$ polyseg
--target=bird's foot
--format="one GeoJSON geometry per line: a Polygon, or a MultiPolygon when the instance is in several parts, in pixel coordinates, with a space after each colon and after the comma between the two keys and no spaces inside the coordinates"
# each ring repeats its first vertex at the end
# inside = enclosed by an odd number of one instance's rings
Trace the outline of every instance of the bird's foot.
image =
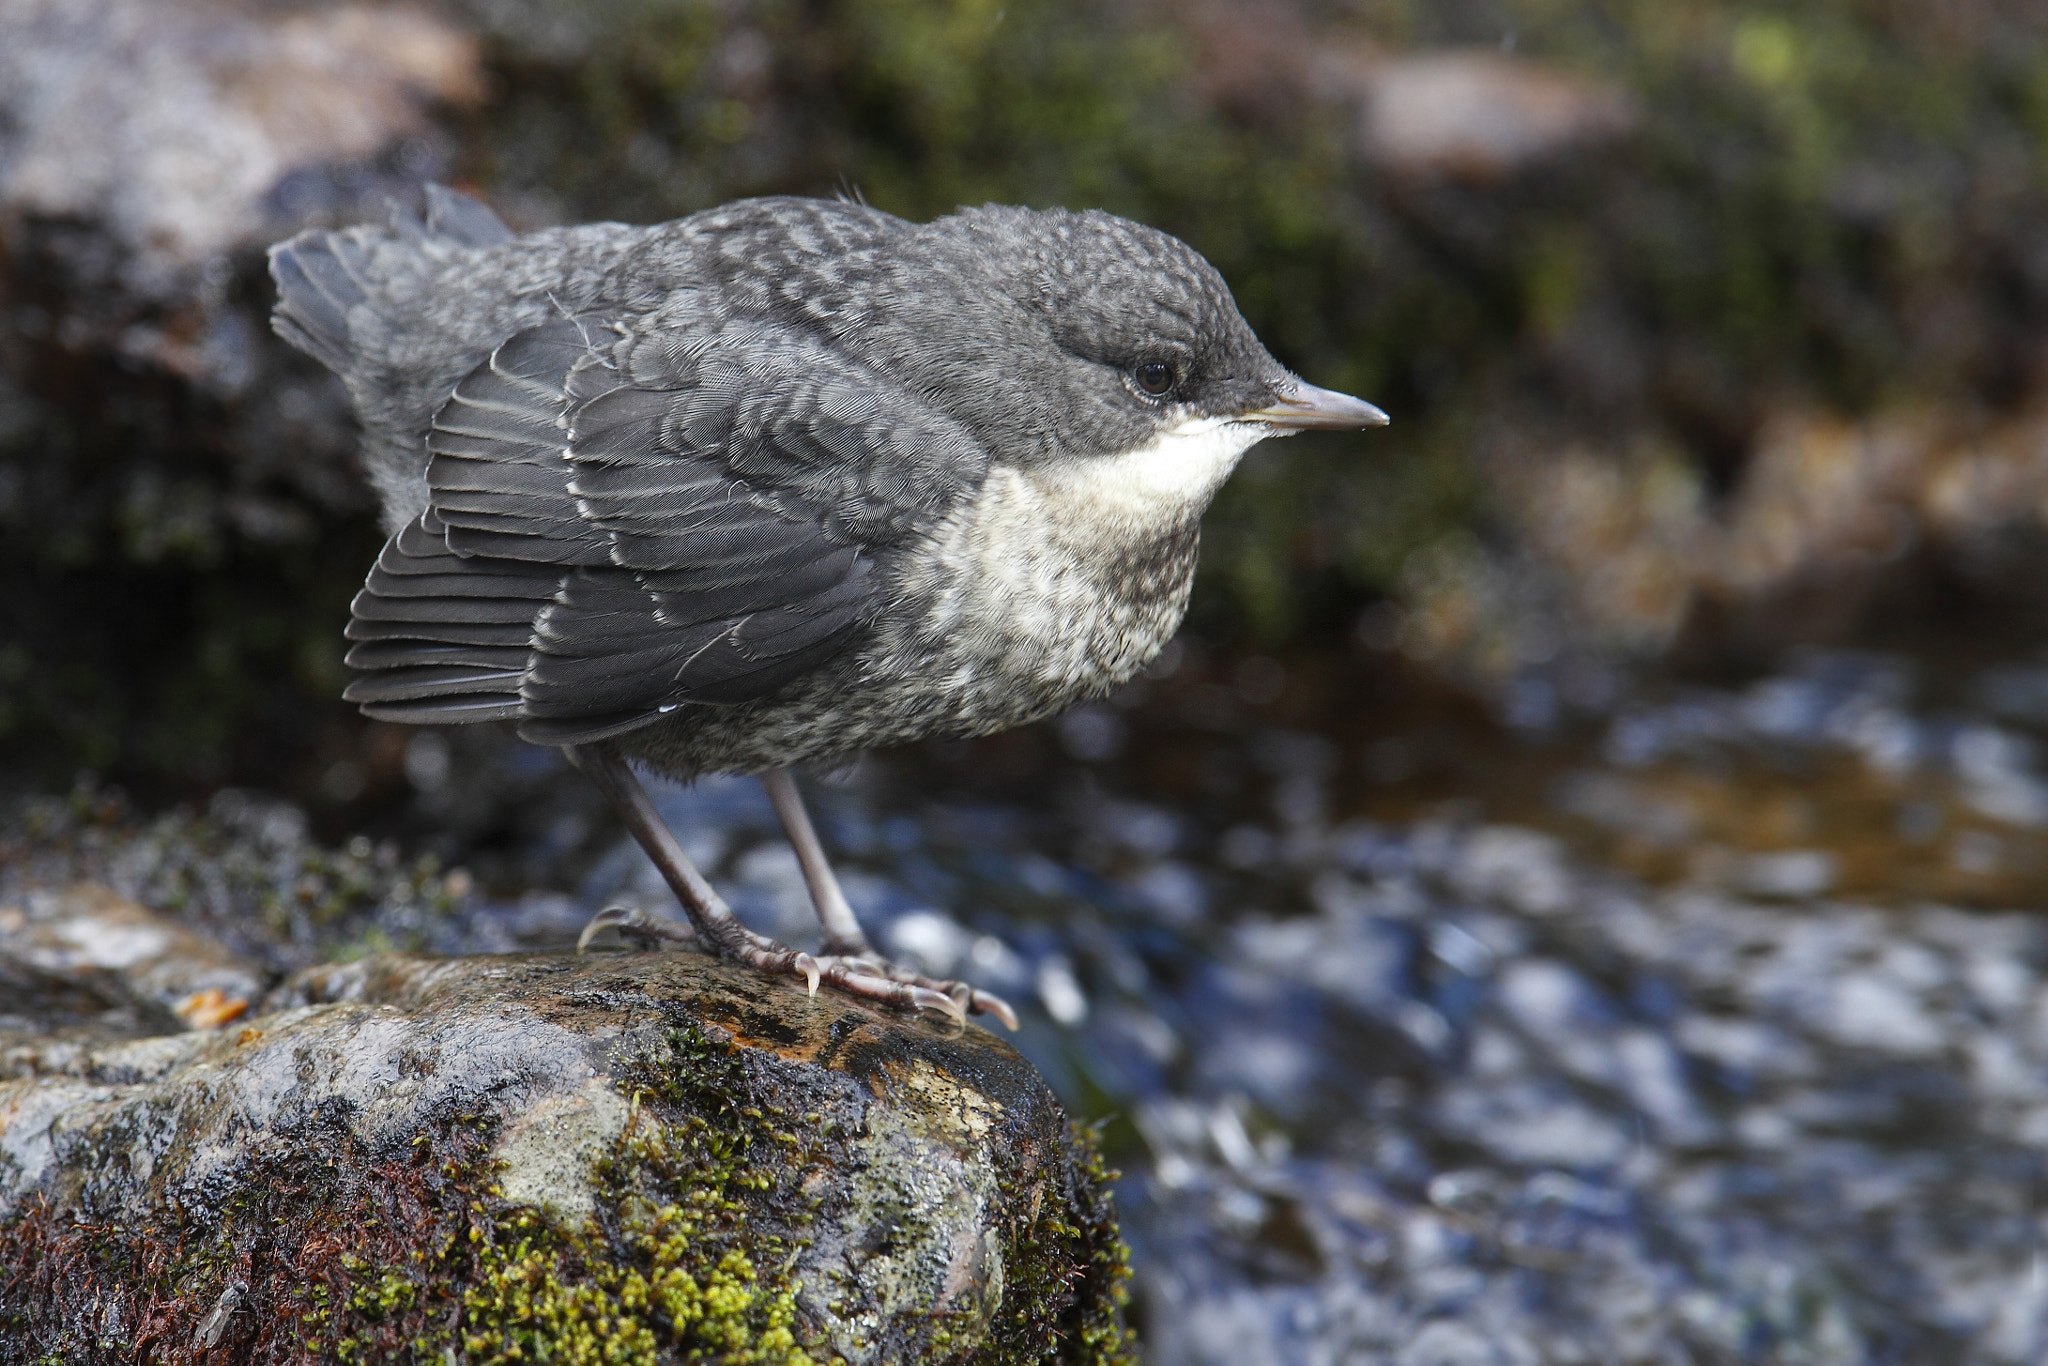
{"type": "Polygon", "coordinates": [[[802,978],[813,996],[823,984],[855,996],[912,1012],[934,1011],[964,1025],[968,1012],[993,1014],[1013,1031],[1019,1027],[1015,1011],[999,997],[961,982],[933,979],[891,963],[873,952],[811,954],[790,948],[736,925],[729,941],[710,944],[688,923],[654,915],[637,906],[614,904],[593,915],[579,936],[578,952],[586,951],[595,936],[610,928],[632,947],[647,950],[667,947],[692,948],[750,965],[769,975],[802,978]]]}
{"type": "MultiPolygon", "coordinates": [[[[1013,1032],[1019,1028],[1018,1016],[1002,997],[960,981],[936,979],[893,963],[870,948],[803,956],[818,973],[817,981],[843,986],[842,978],[835,974],[888,983],[946,999],[952,1007],[946,1012],[963,1021],[967,1013],[992,1014],[1013,1032]]],[[[817,982],[810,983],[815,993],[817,982]]]]}
{"type": "Polygon", "coordinates": [[[606,930],[614,930],[628,946],[645,951],[664,947],[703,948],[703,942],[689,923],[649,913],[637,905],[615,904],[598,911],[580,932],[577,947],[579,953],[586,952],[595,938],[606,930]]]}

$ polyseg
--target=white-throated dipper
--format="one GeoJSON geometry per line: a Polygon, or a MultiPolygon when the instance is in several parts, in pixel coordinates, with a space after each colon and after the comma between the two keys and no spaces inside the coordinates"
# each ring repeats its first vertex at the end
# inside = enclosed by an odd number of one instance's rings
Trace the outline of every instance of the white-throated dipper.
{"type": "MultiPolygon", "coordinates": [[[[1268,435],[1385,423],[1372,404],[1306,384],[1268,355],[1210,263],[1174,237],[1106,213],[985,206],[917,225],[852,201],[746,200],[655,227],[596,224],[515,235],[477,201],[433,186],[423,220],[399,213],[389,226],[306,232],[271,249],[278,333],[341,376],[358,413],[390,537],[353,606],[350,698],[372,717],[419,724],[511,721],[527,741],[559,746],[605,793],[680,899],[702,944],[722,956],[911,1009],[1014,1014],[993,995],[898,968],[873,952],[838,887],[797,792],[790,766],[928,736],[979,736],[1045,717],[1124,683],[1153,658],[1181,623],[1195,566],[1199,517],[1247,448],[1268,435]],[[628,764],[685,781],[705,772],[758,774],[795,848],[824,933],[817,957],[746,930],[684,856],[628,764]]],[[[596,922],[661,933],[642,912],[605,913],[596,922]]]]}

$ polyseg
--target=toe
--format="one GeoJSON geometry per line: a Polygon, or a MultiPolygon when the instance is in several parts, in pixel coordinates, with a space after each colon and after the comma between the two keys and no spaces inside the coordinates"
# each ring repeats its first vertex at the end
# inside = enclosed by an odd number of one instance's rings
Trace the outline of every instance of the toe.
{"type": "Polygon", "coordinates": [[[1016,1032],[1020,1026],[1018,1018],[1013,1008],[1002,998],[992,993],[978,989],[969,989],[969,1007],[977,1013],[992,1014],[1004,1024],[1009,1031],[1016,1032]]]}

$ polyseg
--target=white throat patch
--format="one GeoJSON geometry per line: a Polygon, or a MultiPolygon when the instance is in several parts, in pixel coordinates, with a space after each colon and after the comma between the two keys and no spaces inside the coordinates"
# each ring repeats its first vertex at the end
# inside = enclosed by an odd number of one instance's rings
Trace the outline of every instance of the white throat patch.
{"type": "Polygon", "coordinates": [[[1207,504],[1250,446],[1274,433],[1262,423],[1206,417],[1189,419],[1165,431],[1148,445],[1123,453],[1063,462],[1057,468],[1034,474],[1054,503],[1082,516],[1105,521],[1149,526],[1174,521],[1207,504]]]}
{"type": "MultiPolygon", "coordinates": [[[[1196,520],[1247,448],[1272,432],[1262,424],[1210,418],[1183,422],[1141,448],[1117,454],[1067,458],[1032,467],[994,464],[982,489],[935,530],[929,554],[910,563],[907,589],[925,594],[930,604],[914,629],[923,641],[943,642],[940,666],[920,656],[913,672],[944,684],[943,705],[959,718],[960,733],[980,733],[1017,722],[1020,690],[1031,716],[1049,715],[1082,696],[1099,696],[1125,681],[1154,656],[1181,622],[1195,565],[1196,520]]],[[[900,660],[884,666],[909,670],[900,660]]]]}

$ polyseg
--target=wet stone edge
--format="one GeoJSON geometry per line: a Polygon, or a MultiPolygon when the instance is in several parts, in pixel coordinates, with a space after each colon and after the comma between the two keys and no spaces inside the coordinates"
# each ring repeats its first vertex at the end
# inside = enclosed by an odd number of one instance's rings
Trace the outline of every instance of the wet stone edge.
{"type": "MultiPolygon", "coordinates": [[[[882,1096],[899,1061],[883,1032],[852,1024],[815,1068],[777,1057],[775,1014],[736,993],[657,1003],[659,1029],[637,1029],[613,1056],[612,1085],[631,1105],[631,1120],[591,1168],[595,1214],[578,1229],[506,1197],[497,1182],[501,1116],[445,1105],[406,1143],[366,1144],[340,1101],[285,1118],[241,1158],[230,1178],[181,1203],[157,1202],[143,1219],[102,1218],[32,1197],[0,1226],[0,1366],[51,1361],[461,1361],[570,1360],[792,1363],[840,1360],[801,1305],[797,1269],[822,1218],[845,1213],[866,1107],[845,1082],[882,1096]]],[[[1004,1278],[998,1301],[965,1323],[957,1309],[884,1318],[882,1339],[862,1344],[866,1360],[1007,1366],[1035,1362],[1118,1363],[1134,1359],[1123,1313],[1128,1263],[1092,1137],[1046,1102],[1001,1107],[1008,1135],[989,1146],[1002,1196],[994,1228],[1004,1278]]],[[[833,1319],[843,1324],[875,1316],[857,1275],[831,1287],[833,1319]]],[[[976,1049],[920,1038],[918,1052],[938,1048],[972,1086],[976,1049]]]]}

